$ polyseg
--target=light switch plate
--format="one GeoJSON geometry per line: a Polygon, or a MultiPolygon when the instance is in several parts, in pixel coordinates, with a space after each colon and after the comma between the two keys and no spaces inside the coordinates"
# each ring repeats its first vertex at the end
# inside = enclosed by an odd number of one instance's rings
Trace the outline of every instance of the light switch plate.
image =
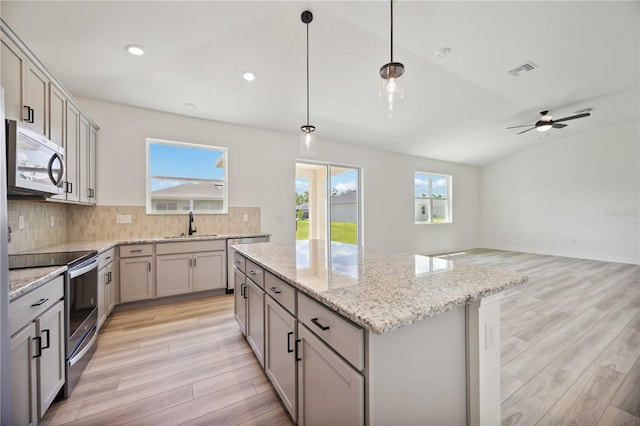
{"type": "Polygon", "coordinates": [[[131,215],[117,215],[116,220],[117,224],[129,224],[132,222],[131,217],[131,215]]]}

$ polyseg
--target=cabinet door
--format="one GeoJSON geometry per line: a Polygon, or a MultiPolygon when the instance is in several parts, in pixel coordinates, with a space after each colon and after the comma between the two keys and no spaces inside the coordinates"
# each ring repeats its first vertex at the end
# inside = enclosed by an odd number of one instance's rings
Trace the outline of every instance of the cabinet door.
{"type": "Polygon", "coordinates": [[[79,188],[78,184],[79,180],[79,170],[78,166],[79,156],[79,132],[80,112],[71,103],[67,102],[66,117],[66,133],[65,156],[67,169],[65,182],[67,183],[66,194],[67,201],[80,201],[79,188]]]}
{"type": "Polygon", "coordinates": [[[310,425],[336,425],[340,424],[359,425],[364,424],[364,377],[334,352],[303,325],[299,322],[298,327],[299,339],[298,356],[301,360],[298,364],[298,422],[299,426],[310,425]]]}
{"type": "Polygon", "coordinates": [[[105,298],[106,316],[107,318],[115,306],[116,300],[117,276],[115,269],[115,263],[111,263],[106,266],[107,272],[107,276],[105,298]]]}
{"type": "Polygon", "coordinates": [[[106,283],[108,279],[107,268],[106,266],[98,270],[98,295],[97,293],[98,301],[97,305],[98,311],[98,329],[100,329],[105,320],[107,315],[106,300],[106,283]]]}
{"type": "Polygon", "coordinates": [[[32,322],[26,327],[14,335],[11,340],[12,399],[12,410],[13,424],[20,425],[35,425],[37,422],[36,412],[37,408],[36,360],[33,355],[36,355],[35,324],[32,322]]]}
{"type": "Polygon", "coordinates": [[[121,302],[126,302],[150,299],[154,297],[152,267],[153,259],[150,255],[145,257],[120,259],[120,292],[121,302]]]}
{"type": "Polygon", "coordinates": [[[59,145],[64,147],[65,139],[66,115],[66,96],[51,83],[49,83],[49,118],[48,122],[49,126],[49,139],[59,145]]]}
{"type": "Polygon", "coordinates": [[[292,419],[296,422],[296,364],[295,360],[296,318],[288,312],[270,297],[266,295],[265,300],[265,371],[278,393],[283,404],[287,409],[292,419]]]}
{"type": "Polygon", "coordinates": [[[0,63],[0,68],[1,84],[5,91],[5,118],[20,121],[27,116],[23,108],[25,101],[26,73],[26,58],[15,45],[4,36],[1,37],[0,63]]]}
{"type": "Polygon", "coordinates": [[[246,283],[247,285],[245,291],[247,295],[247,313],[246,334],[247,340],[254,352],[261,366],[264,366],[264,290],[251,280],[247,278],[246,283]]]}
{"type": "Polygon", "coordinates": [[[245,281],[245,276],[234,268],[234,275],[235,279],[234,288],[234,316],[240,327],[242,333],[246,336],[246,307],[247,291],[245,281]]]}
{"type": "Polygon", "coordinates": [[[84,203],[89,203],[90,199],[89,180],[89,122],[81,113],[79,124],[79,134],[78,145],[79,149],[78,154],[78,161],[79,173],[78,180],[80,201],[84,203]]]}
{"type": "Polygon", "coordinates": [[[93,125],[89,124],[89,149],[88,166],[89,172],[88,176],[89,198],[89,204],[96,204],[96,156],[97,130],[93,125]]]}
{"type": "Polygon", "coordinates": [[[193,290],[197,291],[217,289],[225,288],[226,285],[224,280],[225,272],[224,268],[225,264],[225,251],[212,251],[206,252],[194,253],[193,258],[193,290]]]}
{"type": "Polygon", "coordinates": [[[26,122],[28,127],[41,134],[48,136],[49,132],[48,123],[48,99],[49,81],[39,69],[31,62],[27,61],[26,80],[26,99],[25,106],[31,107],[31,115],[30,120],[26,122]]]}
{"type": "Polygon", "coordinates": [[[37,362],[38,386],[38,417],[41,418],[45,413],[55,398],[65,382],[65,370],[64,366],[65,358],[64,324],[64,301],[60,300],[51,308],[45,313],[36,319],[36,334],[40,337],[42,348],[40,357],[36,358],[37,362]]]}
{"type": "Polygon", "coordinates": [[[191,254],[187,253],[179,254],[157,256],[156,261],[156,286],[157,296],[161,297],[174,295],[188,293],[193,291],[191,281],[191,269],[192,261],[191,254]]]}

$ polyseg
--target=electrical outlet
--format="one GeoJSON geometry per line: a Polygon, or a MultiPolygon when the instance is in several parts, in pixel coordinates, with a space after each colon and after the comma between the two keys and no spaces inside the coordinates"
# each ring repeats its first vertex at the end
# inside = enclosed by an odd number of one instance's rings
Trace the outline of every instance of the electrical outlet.
{"type": "Polygon", "coordinates": [[[50,226],[52,229],[55,225],[55,218],[56,217],[52,216],[50,218],[50,226]]]}
{"type": "Polygon", "coordinates": [[[116,223],[119,224],[129,224],[132,222],[131,217],[131,215],[117,215],[116,219],[116,223]]]}
{"type": "Polygon", "coordinates": [[[243,214],[243,222],[248,222],[248,214],[243,214]]]}
{"type": "Polygon", "coordinates": [[[26,227],[25,226],[24,216],[19,216],[18,227],[21,231],[22,230],[26,227]]]}

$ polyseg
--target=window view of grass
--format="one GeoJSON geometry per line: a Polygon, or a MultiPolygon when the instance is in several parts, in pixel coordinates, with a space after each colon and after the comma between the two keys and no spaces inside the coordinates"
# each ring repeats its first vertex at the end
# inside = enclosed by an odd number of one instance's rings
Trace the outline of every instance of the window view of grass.
{"type": "MultiPolygon", "coordinates": [[[[332,241],[357,245],[357,229],[355,223],[345,222],[331,222],[331,235],[332,241]]],[[[297,221],[296,240],[305,240],[309,238],[309,219],[302,219],[297,221]]]]}

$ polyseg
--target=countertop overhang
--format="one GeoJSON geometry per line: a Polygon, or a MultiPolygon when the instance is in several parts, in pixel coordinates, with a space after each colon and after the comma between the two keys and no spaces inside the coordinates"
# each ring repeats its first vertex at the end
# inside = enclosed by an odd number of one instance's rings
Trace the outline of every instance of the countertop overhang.
{"type": "Polygon", "coordinates": [[[237,251],[296,288],[375,334],[383,334],[411,324],[446,312],[454,308],[525,283],[529,279],[524,275],[514,272],[455,262],[447,259],[410,253],[401,253],[363,248],[348,244],[336,243],[326,244],[323,239],[288,243],[271,243],[241,244],[233,246],[237,251]]]}

